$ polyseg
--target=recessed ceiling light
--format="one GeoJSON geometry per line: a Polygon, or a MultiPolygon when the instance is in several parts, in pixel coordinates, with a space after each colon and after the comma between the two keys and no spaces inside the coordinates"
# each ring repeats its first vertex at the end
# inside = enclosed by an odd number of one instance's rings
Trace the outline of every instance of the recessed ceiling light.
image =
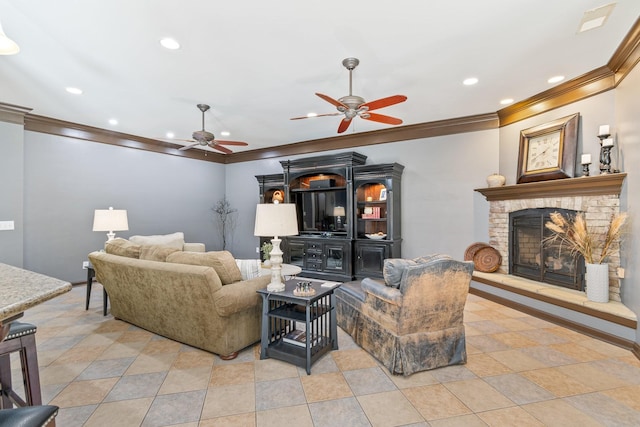
{"type": "Polygon", "coordinates": [[[228,131],[221,131],[221,136],[230,136],[230,132],[228,131]]]}
{"type": "Polygon", "coordinates": [[[473,77],[472,77],[464,80],[463,83],[465,85],[473,85],[477,84],[479,80],[477,78],[473,77]]]}
{"type": "Polygon", "coordinates": [[[67,92],[72,94],[79,95],[83,93],[83,92],[81,89],[73,87],[67,87],[66,90],[67,92]]]}
{"type": "Polygon", "coordinates": [[[589,10],[584,13],[579,25],[578,32],[579,33],[603,26],[609,16],[614,8],[616,3],[612,3],[593,9],[589,10]]]}
{"type": "Polygon", "coordinates": [[[557,76],[555,76],[548,79],[548,83],[557,83],[565,79],[565,76],[559,75],[557,76]]]}
{"type": "Polygon", "coordinates": [[[313,117],[317,117],[319,115],[316,113],[311,112],[307,114],[306,117],[310,117],[309,118],[313,117]]]}
{"type": "Polygon", "coordinates": [[[118,120],[113,118],[108,120],[109,124],[113,125],[117,125],[118,124],[118,120]]]}
{"type": "Polygon", "coordinates": [[[175,134],[172,132],[166,132],[166,137],[171,139],[175,137],[175,134]]]}
{"type": "Polygon", "coordinates": [[[500,102],[501,105],[507,105],[512,103],[515,101],[511,98],[504,98],[506,99],[502,99],[500,102]]]}
{"type": "Polygon", "coordinates": [[[169,37],[165,37],[160,40],[160,44],[167,49],[172,50],[176,50],[180,48],[180,44],[174,39],[169,37]]]}

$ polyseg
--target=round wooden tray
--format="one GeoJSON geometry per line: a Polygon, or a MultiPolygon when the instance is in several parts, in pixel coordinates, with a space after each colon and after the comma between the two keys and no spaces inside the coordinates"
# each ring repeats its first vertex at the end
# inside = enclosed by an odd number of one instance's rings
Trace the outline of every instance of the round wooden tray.
{"type": "Polygon", "coordinates": [[[465,251],[464,256],[464,260],[467,261],[472,261],[474,258],[475,253],[480,249],[484,247],[491,247],[487,244],[482,242],[478,242],[471,244],[465,251]]]}
{"type": "Polygon", "coordinates": [[[299,291],[296,289],[293,290],[293,294],[296,296],[311,296],[316,294],[316,290],[312,288],[311,288],[307,291],[299,291]]]}
{"type": "Polygon", "coordinates": [[[485,272],[489,273],[497,271],[501,264],[502,258],[499,252],[494,248],[490,246],[486,246],[479,249],[474,253],[473,260],[475,269],[481,272],[485,272]]]}

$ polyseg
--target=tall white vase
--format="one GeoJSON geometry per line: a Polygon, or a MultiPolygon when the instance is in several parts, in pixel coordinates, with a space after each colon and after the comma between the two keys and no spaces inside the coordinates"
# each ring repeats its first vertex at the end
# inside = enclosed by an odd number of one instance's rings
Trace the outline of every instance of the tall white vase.
{"type": "Polygon", "coordinates": [[[586,292],[588,300],[595,302],[600,302],[605,303],[609,301],[609,273],[608,264],[595,264],[585,263],[586,269],[586,292]]]}

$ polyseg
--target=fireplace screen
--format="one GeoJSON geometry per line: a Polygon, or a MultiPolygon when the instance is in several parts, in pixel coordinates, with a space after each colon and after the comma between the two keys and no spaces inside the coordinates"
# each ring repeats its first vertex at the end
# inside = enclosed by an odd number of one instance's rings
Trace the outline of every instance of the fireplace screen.
{"type": "Polygon", "coordinates": [[[575,215],[575,211],[563,209],[548,209],[528,209],[512,212],[509,217],[510,224],[509,231],[509,273],[518,276],[542,282],[578,290],[584,290],[584,261],[582,257],[574,257],[566,247],[558,244],[552,246],[544,245],[543,240],[551,234],[544,225],[550,219],[549,214],[556,211],[561,213],[566,217],[575,215]]]}

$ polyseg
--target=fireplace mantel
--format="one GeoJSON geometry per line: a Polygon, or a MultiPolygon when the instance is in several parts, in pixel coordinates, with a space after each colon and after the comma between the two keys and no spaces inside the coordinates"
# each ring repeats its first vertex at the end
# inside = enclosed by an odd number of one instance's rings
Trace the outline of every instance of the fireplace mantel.
{"type": "Polygon", "coordinates": [[[594,176],[553,180],[496,187],[484,188],[479,188],[474,190],[483,194],[488,201],[493,201],[540,198],[546,197],[610,195],[614,194],[619,196],[626,173],[614,173],[612,174],[602,174],[594,176]]]}

